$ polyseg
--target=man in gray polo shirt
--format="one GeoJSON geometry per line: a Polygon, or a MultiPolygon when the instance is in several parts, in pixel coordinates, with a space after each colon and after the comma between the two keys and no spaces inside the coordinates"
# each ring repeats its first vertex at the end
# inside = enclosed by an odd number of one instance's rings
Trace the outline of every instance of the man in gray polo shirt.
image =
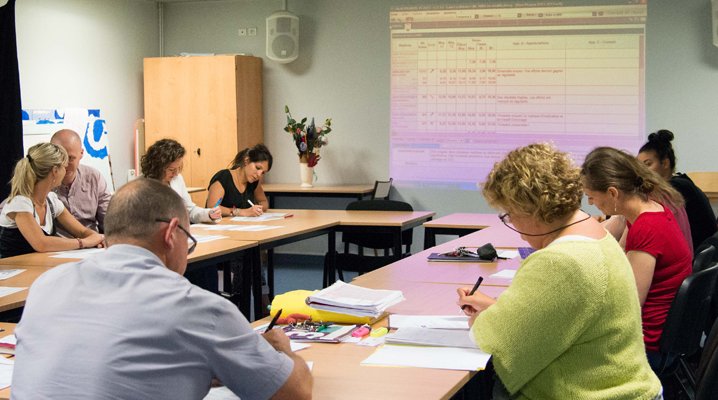
{"type": "Polygon", "coordinates": [[[312,377],[304,360],[292,352],[286,335],[280,330],[273,330],[261,336],[255,332],[234,305],[220,297],[190,284],[182,275],[187,267],[187,256],[196,243],[189,233],[189,219],[182,199],[169,187],[151,179],[140,178],[122,187],[111,200],[105,222],[107,250],[84,260],[59,266],[42,275],[31,287],[22,319],[16,330],[17,344],[12,390],[14,399],[62,398],[83,399],[201,399],[208,391],[212,380],[216,378],[242,399],[311,399],[312,377]]]}
{"type": "MultiPolygon", "coordinates": [[[[80,137],[75,131],[68,129],[63,129],[56,132],[51,139],[51,143],[61,146],[68,152],[68,163],[63,181],[54,191],[70,213],[84,226],[95,231],[102,233],[104,229],[104,219],[111,196],[108,186],[101,173],[97,169],[79,163],[84,154],[83,144],[80,137]]],[[[64,236],[70,236],[65,230],[60,227],[59,232],[64,236]]]]}

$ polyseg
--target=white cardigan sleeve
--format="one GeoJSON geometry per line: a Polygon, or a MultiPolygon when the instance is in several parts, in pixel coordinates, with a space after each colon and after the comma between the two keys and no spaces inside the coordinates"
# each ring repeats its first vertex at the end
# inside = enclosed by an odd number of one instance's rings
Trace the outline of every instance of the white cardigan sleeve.
{"type": "Polygon", "coordinates": [[[210,209],[199,207],[192,201],[183,178],[181,174],[178,175],[170,181],[170,187],[177,193],[178,193],[183,200],[189,215],[190,223],[200,223],[215,222],[210,218],[209,213],[210,209]]]}

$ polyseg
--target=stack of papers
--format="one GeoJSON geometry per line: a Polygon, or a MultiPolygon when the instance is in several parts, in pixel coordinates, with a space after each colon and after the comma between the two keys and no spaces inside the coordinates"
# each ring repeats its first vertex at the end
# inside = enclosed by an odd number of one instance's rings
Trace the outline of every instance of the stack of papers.
{"type": "Polygon", "coordinates": [[[399,329],[394,333],[386,336],[386,343],[401,344],[407,344],[427,346],[452,347],[476,349],[476,345],[470,339],[468,329],[462,330],[455,329],[451,330],[447,329],[440,329],[420,328],[404,327],[399,329]]]}
{"type": "Polygon", "coordinates": [[[468,320],[467,316],[415,315],[391,315],[390,320],[392,328],[397,327],[397,331],[386,336],[386,344],[361,363],[363,365],[399,366],[473,371],[484,369],[491,356],[480,349],[472,342],[468,327],[468,320]]]}
{"type": "Polygon", "coordinates": [[[405,299],[401,291],[395,290],[381,290],[365,288],[345,283],[341,281],[337,281],[333,285],[318,292],[308,297],[306,301],[309,306],[316,309],[358,316],[366,316],[376,318],[382,315],[387,308],[400,302],[405,299]]]}

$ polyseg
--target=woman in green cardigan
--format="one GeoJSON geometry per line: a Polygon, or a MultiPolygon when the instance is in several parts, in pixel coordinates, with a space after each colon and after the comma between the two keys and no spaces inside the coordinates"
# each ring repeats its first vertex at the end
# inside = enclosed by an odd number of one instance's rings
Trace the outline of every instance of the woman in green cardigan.
{"type": "Polygon", "coordinates": [[[483,193],[490,205],[503,211],[499,217],[507,227],[519,233],[536,251],[525,259],[508,289],[496,299],[477,291],[469,296],[470,288],[458,288],[459,301],[470,318],[471,336],[481,349],[493,355],[493,362],[499,381],[494,387],[495,398],[544,399],[662,399],[661,383],[648,365],[643,343],[640,308],[633,274],[625,254],[614,238],[594,219],[580,209],[583,194],[578,170],[567,155],[546,144],[532,144],[509,153],[505,159],[495,165],[484,184],[483,193]]]}

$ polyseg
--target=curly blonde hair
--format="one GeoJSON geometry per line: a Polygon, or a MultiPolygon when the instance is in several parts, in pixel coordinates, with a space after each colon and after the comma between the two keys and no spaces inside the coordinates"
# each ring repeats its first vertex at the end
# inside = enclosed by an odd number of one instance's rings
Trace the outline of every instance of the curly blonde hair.
{"type": "Polygon", "coordinates": [[[559,151],[550,144],[538,143],[512,150],[502,161],[496,163],[483,186],[483,195],[492,207],[503,209],[510,213],[518,213],[531,216],[546,224],[559,220],[580,208],[583,192],[578,168],[574,165],[567,153],[559,151]]]}

